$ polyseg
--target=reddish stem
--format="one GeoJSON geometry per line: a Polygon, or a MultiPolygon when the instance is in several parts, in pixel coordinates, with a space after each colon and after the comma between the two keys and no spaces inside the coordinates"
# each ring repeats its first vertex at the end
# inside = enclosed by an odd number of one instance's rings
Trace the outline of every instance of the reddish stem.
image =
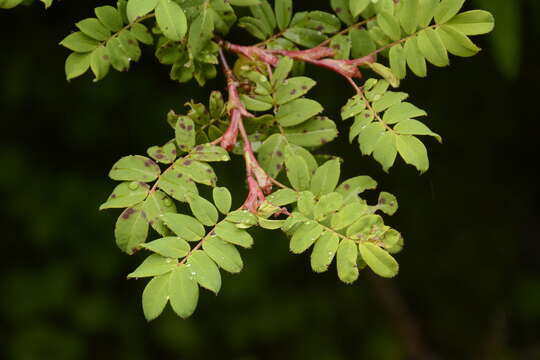
{"type": "Polygon", "coordinates": [[[265,199],[264,194],[270,193],[272,189],[272,183],[271,179],[262,168],[259,164],[254,154],[252,146],[242,120],[242,116],[249,117],[254,116],[246,110],[239,97],[237,87],[238,85],[223,53],[221,47],[219,53],[225,75],[227,79],[228,97],[228,108],[231,120],[230,124],[221,139],[221,146],[229,151],[233,149],[238,140],[238,133],[240,133],[243,141],[243,149],[246,166],[246,174],[249,192],[243,207],[254,213],[256,213],[260,205],[265,199]]]}
{"type": "Polygon", "coordinates": [[[327,58],[335,55],[335,50],[329,47],[319,46],[311,49],[301,50],[274,50],[261,48],[254,46],[243,46],[221,41],[220,44],[226,49],[245,56],[254,61],[258,60],[273,66],[277,65],[278,59],[275,55],[280,55],[289,57],[293,59],[309,63],[329,69],[347,78],[359,78],[363,77],[358,67],[359,66],[375,62],[375,58],[372,54],[361,58],[349,60],[337,59],[331,59],[327,58]]]}

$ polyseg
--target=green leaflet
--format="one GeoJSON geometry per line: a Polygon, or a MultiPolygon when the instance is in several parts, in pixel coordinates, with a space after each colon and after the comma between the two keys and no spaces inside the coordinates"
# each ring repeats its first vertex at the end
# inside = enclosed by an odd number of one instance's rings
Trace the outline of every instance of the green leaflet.
{"type": "Polygon", "coordinates": [[[159,0],[129,0],[127,4],[126,13],[127,13],[127,17],[130,23],[134,22],[138,18],[143,16],[147,14],[155,9],[157,5],[159,0]]]}
{"type": "Polygon", "coordinates": [[[300,191],[308,188],[311,180],[311,175],[307,163],[302,156],[294,154],[290,151],[286,151],[285,158],[285,164],[286,168],[287,176],[293,188],[300,191]]]}
{"type": "Polygon", "coordinates": [[[313,147],[323,145],[333,140],[337,137],[338,133],[335,122],[328,118],[321,116],[317,116],[299,125],[285,128],[284,130],[287,140],[292,144],[307,147],[313,147]]]}
{"type": "Polygon", "coordinates": [[[142,306],[144,315],[147,321],[150,321],[158,317],[163,311],[169,299],[169,285],[170,273],[165,273],[167,274],[160,275],[153,278],[147,283],[142,295],[142,306]]]}
{"type": "Polygon", "coordinates": [[[213,199],[216,206],[219,211],[224,214],[227,214],[230,210],[232,202],[232,197],[228,189],[224,187],[217,187],[213,189],[213,199]]]}
{"type": "MultiPolygon", "coordinates": [[[[318,166],[317,162],[315,158],[311,153],[311,152],[304,148],[295,144],[290,143],[286,150],[289,152],[302,157],[306,163],[308,167],[309,173],[312,174],[314,173],[318,166]]],[[[288,137],[288,140],[295,140],[291,138],[293,137],[288,137]]]]}
{"type": "Polygon", "coordinates": [[[108,53],[107,49],[103,46],[99,46],[99,47],[95,49],[92,53],[90,57],[90,67],[95,76],[94,83],[104,78],[107,74],[109,70],[110,66],[110,62],[108,53]]]}
{"type": "Polygon", "coordinates": [[[230,157],[226,150],[219,146],[208,144],[202,144],[198,145],[191,151],[190,158],[194,160],[206,162],[229,161],[230,157]]]}
{"type": "Polygon", "coordinates": [[[143,209],[146,216],[147,220],[154,229],[160,234],[164,236],[169,235],[169,232],[167,228],[163,223],[162,218],[164,214],[169,213],[176,213],[176,207],[174,203],[166,194],[159,190],[157,190],[149,195],[143,204],[143,209]]]}
{"type": "Polygon", "coordinates": [[[172,41],[181,41],[184,37],[187,31],[187,19],[182,9],[178,4],[171,0],[159,0],[155,11],[156,21],[165,36],[172,41]]]}
{"type": "Polygon", "coordinates": [[[175,139],[177,144],[181,150],[185,151],[189,151],[195,144],[195,128],[193,120],[187,116],[179,116],[175,126],[175,139]]]}
{"type": "Polygon", "coordinates": [[[107,42],[106,46],[110,57],[110,61],[111,65],[115,70],[120,71],[125,71],[129,70],[131,58],[126,52],[123,44],[119,38],[113,38],[107,42]]]}
{"type": "Polygon", "coordinates": [[[195,184],[188,176],[184,176],[184,174],[176,168],[172,167],[164,172],[159,178],[157,186],[166,193],[178,201],[187,202],[185,195],[189,193],[198,194],[198,190],[195,184]]]}
{"type": "Polygon", "coordinates": [[[399,153],[406,163],[414,166],[422,173],[426,171],[429,167],[429,162],[426,148],[425,147],[422,142],[415,137],[410,135],[402,135],[396,137],[396,143],[397,149],[399,153]]]}
{"type": "Polygon", "coordinates": [[[185,264],[184,265],[176,266],[170,277],[169,284],[169,299],[172,309],[182,318],[188,318],[195,310],[197,305],[199,294],[199,289],[195,277],[185,264]]]}
{"type": "Polygon", "coordinates": [[[439,35],[446,49],[452,54],[458,56],[464,57],[468,57],[476,55],[481,49],[474,44],[467,36],[448,25],[443,25],[435,30],[439,35]]]}
{"type": "Polygon", "coordinates": [[[139,41],[143,43],[148,45],[152,45],[153,43],[153,37],[151,33],[146,26],[140,23],[136,23],[131,26],[131,30],[130,31],[133,36],[139,41]]]}
{"type": "Polygon", "coordinates": [[[65,64],[65,71],[66,77],[68,81],[81,75],[85,73],[89,69],[90,63],[91,53],[79,53],[73,52],[67,57],[65,64]]]}
{"type": "Polygon", "coordinates": [[[347,227],[356,221],[362,216],[367,213],[368,209],[367,205],[363,203],[355,201],[349,203],[332,216],[331,221],[331,228],[335,230],[340,230],[347,227]]]}
{"type": "Polygon", "coordinates": [[[203,184],[210,186],[215,186],[217,181],[217,177],[214,171],[211,166],[205,163],[188,159],[180,159],[175,162],[175,166],[177,170],[194,181],[203,184]]]}
{"type": "Polygon", "coordinates": [[[216,224],[218,220],[218,213],[216,207],[209,201],[202,197],[195,194],[186,194],[186,199],[189,204],[191,210],[194,215],[202,224],[207,226],[211,226],[216,224]]]}
{"type": "Polygon", "coordinates": [[[278,175],[281,170],[283,166],[284,160],[285,145],[287,144],[287,138],[280,134],[273,134],[265,140],[261,146],[258,150],[258,160],[263,169],[267,172],[268,175],[274,178],[278,175]]]}
{"type": "Polygon", "coordinates": [[[322,233],[323,227],[314,221],[309,221],[299,226],[299,227],[294,233],[291,239],[290,244],[290,251],[296,254],[299,254],[307,250],[319,237],[322,233]]]}
{"type": "MultiPolygon", "coordinates": [[[[237,245],[246,248],[250,248],[253,244],[253,239],[248,232],[239,228],[233,224],[227,221],[222,221],[215,227],[214,231],[217,236],[223,240],[235,245],[237,245]]],[[[257,221],[255,218],[255,223],[257,221]]]]}
{"type": "Polygon", "coordinates": [[[144,200],[147,196],[149,192],[150,187],[146,184],[142,182],[124,182],[115,187],[115,188],[109,197],[106,202],[99,206],[99,210],[114,208],[123,208],[136,205],[144,200]]]}
{"type": "Polygon", "coordinates": [[[245,29],[252,35],[256,38],[260,40],[264,40],[272,34],[265,29],[264,22],[259,19],[254,18],[246,16],[241,18],[238,23],[238,26],[245,29]]]}
{"type": "Polygon", "coordinates": [[[427,60],[431,63],[437,66],[442,67],[449,65],[449,61],[446,49],[439,35],[435,30],[429,28],[419,32],[417,37],[418,41],[418,47],[427,60]]]}
{"type": "Polygon", "coordinates": [[[192,274],[201,287],[208,289],[217,295],[221,287],[221,276],[218,268],[216,264],[204,251],[198,250],[192,252],[187,261],[186,267],[190,270],[192,274]]]}
{"type": "Polygon", "coordinates": [[[413,37],[408,39],[405,43],[404,48],[407,64],[411,70],[414,74],[420,77],[425,77],[427,74],[427,68],[425,58],[421,52],[418,46],[418,42],[417,37],[413,37]]]}
{"type": "Polygon", "coordinates": [[[386,132],[385,127],[379,122],[375,122],[367,125],[360,133],[358,140],[360,145],[360,149],[363,155],[370,155],[373,151],[376,145],[380,139],[386,132]]]}
{"type": "Polygon", "coordinates": [[[349,8],[352,16],[356,17],[358,16],[369,6],[372,1],[370,0],[350,0],[349,3],[349,8]]]}
{"type": "Polygon", "coordinates": [[[294,27],[286,30],[283,34],[285,38],[299,45],[304,47],[309,48],[315,47],[328,38],[319,31],[306,28],[294,27]]]}
{"type": "Polygon", "coordinates": [[[24,0],[2,0],[4,1],[0,2],[0,8],[5,9],[10,9],[20,4],[24,0]]]}
{"type": "Polygon", "coordinates": [[[412,34],[416,31],[418,24],[418,16],[419,0],[408,0],[403,2],[402,6],[398,15],[401,26],[406,34],[412,34]]]}
{"type": "Polygon", "coordinates": [[[278,27],[281,31],[285,30],[288,26],[292,17],[293,7],[293,0],[275,0],[275,14],[278,27]]]}
{"type": "Polygon", "coordinates": [[[434,137],[440,142],[442,142],[442,138],[437,134],[433,132],[425,125],[418,120],[410,119],[400,121],[394,128],[394,131],[400,134],[405,135],[426,135],[434,137]]]}
{"type": "Polygon", "coordinates": [[[346,35],[337,35],[333,37],[330,43],[331,48],[335,49],[336,53],[334,57],[336,59],[346,60],[350,58],[352,43],[348,34],[346,35]]]}
{"type": "Polygon", "coordinates": [[[134,61],[138,61],[141,55],[141,51],[137,40],[130,31],[124,30],[119,33],[117,38],[119,41],[118,43],[121,49],[125,54],[128,58],[134,61]]]}
{"type": "Polygon", "coordinates": [[[266,200],[270,203],[276,206],[282,206],[290,204],[296,202],[298,197],[296,192],[290,189],[279,189],[267,197],[266,200]]]}
{"type": "Polygon", "coordinates": [[[205,230],[203,225],[196,219],[190,216],[185,215],[181,214],[167,213],[162,215],[162,219],[166,226],[170,229],[177,235],[183,239],[187,241],[197,241],[203,238],[205,234],[205,230]]]}
{"type": "Polygon", "coordinates": [[[389,132],[385,132],[382,136],[379,137],[376,143],[373,148],[373,156],[375,160],[379,162],[382,166],[384,171],[388,172],[390,168],[394,163],[397,153],[396,141],[396,137],[394,133],[389,132]]]}
{"type": "Polygon", "coordinates": [[[242,94],[240,97],[242,102],[247,109],[251,111],[264,111],[272,109],[273,105],[272,104],[272,98],[268,96],[250,96],[242,94]]]}
{"type": "Polygon", "coordinates": [[[257,224],[257,218],[254,214],[247,210],[236,210],[231,212],[227,215],[226,220],[231,223],[235,224],[236,228],[245,229],[257,224]]]}
{"type": "Polygon", "coordinates": [[[258,19],[262,22],[267,33],[272,34],[276,26],[276,19],[273,11],[269,3],[265,0],[260,0],[259,4],[254,6],[250,6],[250,10],[254,17],[258,19]]]}
{"type": "Polygon", "coordinates": [[[341,23],[339,19],[335,16],[329,13],[321,11],[312,11],[305,13],[301,13],[304,15],[300,18],[295,18],[294,27],[298,27],[305,28],[313,30],[318,31],[325,34],[331,34],[335,33],[339,31],[341,27],[341,23]]]}
{"type": "Polygon", "coordinates": [[[383,11],[377,14],[377,21],[379,25],[385,34],[391,39],[395,41],[400,40],[401,36],[401,30],[400,25],[397,19],[393,15],[386,11],[383,11]]]}
{"type": "Polygon", "coordinates": [[[281,85],[283,81],[287,78],[289,74],[292,69],[294,62],[291,58],[287,57],[282,57],[279,61],[273,73],[271,81],[271,85],[277,88],[277,87],[281,85]]]}
{"type": "Polygon", "coordinates": [[[156,254],[152,254],[145,259],[132,273],[128,274],[127,278],[138,278],[156,276],[161,275],[167,273],[176,268],[178,263],[176,259],[169,258],[156,254]]]}
{"type": "Polygon", "coordinates": [[[461,13],[457,15],[449,21],[448,20],[447,24],[465,35],[478,35],[487,33],[493,30],[494,26],[494,18],[492,14],[486,11],[480,10],[474,10],[461,13]]]}
{"type": "Polygon", "coordinates": [[[364,29],[356,29],[356,28],[350,31],[351,43],[351,49],[352,57],[359,58],[367,55],[375,51],[377,47],[374,41],[371,37],[368,31],[364,29]]]}
{"type": "Polygon", "coordinates": [[[174,237],[165,237],[140,245],[144,248],[162,256],[170,258],[180,258],[185,256],[189,253],[190,249],[189,245],[186,241],[179,237],[174,237]]]}
{"type": "Polygon", "coordinates": [[[359,244],[359,250],[361,255],[363,259],[367,264],[377,275],[388,278],[394,277],[398,272],[399,266],[395,259],[384,250],[378,246],[372,243],[365,242],[359,244]]]}
{"type": "Polygon", "coordinates": [[[315,243],[311,254],[310,263],[313,271],[319,273],[327,271],[329,266],[333,260],[339,245],[339,237],[335,233],[329,232],[324,232],[320,237],[315,243]]]}
{"type": "Polygon", "coordinates": [[[361,239],[362,241],[371,240],[369,239],[380,237],[385,231],[383,219],[378,215],[368,214],[361,217],[347,228],[346,233],[347,236],[356,239],[361,239]]]}
{"type": "Polygon", "coordinates": [[[355,20],[349,9],[349,0],[330,0],[330,3],[332,8],[337,15],[345,24],[349,25],[353,24],[355,20]]]}
{"type": "Polygon", "coordinates": [[[306,94],[316,83],[315,81],[309,78],[305,77],[295,77],[287,79],[278,86],[275,96],[275,100],[278,105],[282,105],[288,103],[293,100],[297,98],[306,94]]]}
{"type": "Polygon", "coordinates": [[[427,114],[425,111],[418,108],[414,105],[410,103],[406,102],[402,102],[391,106],[391,107],[386,110],[382,119],[387,124],[391,124],[398,123],[402,121],[416,117],[422,116],[426,116],[427,114]]]}
{"type": "Polygon", "coordinates": [[[392,47],[389,52],[389,58],[391,71],[393,72],[398,79],[403,79],[406,75],[406,55],[403,47],[399,44],[392,47]]]}
{"type": "Polygon", "coordinates": [[[388,215],[392,215],[397,211],[398,207],[398,205],[397,200],[395,196],[389,193],[385,192],[380,192],[377,205],[378,209],[379,209],[388,215]]]}
{"type": "Polygon", "coordinates": [[[280,229],[284,224],[286,220],[270,220],[263,218],[259,218],[259,226],[260,226],[265,229],[272,230],[280,229]]]}
{"type": "Polygon", "coordinates": [[[340,242],[338,249],[336,257],[337,267],[338,276],[340,280],[346,283],[353,283],[358,277],[359,273],[357,265],[358,248],[355,242],[349,239],[345,239],[340,242]]]}
{"type": "Polygon", "coordinates": [[[59,44],[75,52],[83,53],[92,51],[99,46],[99,42],[96,40],[89,37],[81,32],[74,32],[63,39],[59,44]]]}
{"type": "Polygon", "coordinates": [[[165,164],[171,164],[175,160],[177,152],[175,144],[173,142],[169,142],[162,146],[153,146],[147,149],[147,154],[153,159],[158,162],[165,164]]]}
{"type": "Polygon", "coordinates": [[[230,3],[235,6],[249,6],[258,5],[260,2],[260,0],[229,0],[230,3]]]}
{"type": "Polygon", "coordinates": [[[335,191],[343,195],[344,202],[346,203],[353,199],[357,199],[357,195],[367,190],[375,189],[377,186],[377,182],[368,176],[358,176],[347,180],[340,184],[335,191]]]}
{"type": "Polygon", "coordinates": [[[408,97],[408,94],[402,92],[398,92],[388,91],[382,95],[379,99],[373,102],[372,107],[375,112],[381,112],[385,110],[390,107],[400,103],[400,102],[408,97]]]}
{"type": "Polygon", "coordinates": [[[119,216],[115,226],[114,233],[117,246],[125,253],[132,254],[136,251],[139,245],[145,242],[148,235],[148,229],[149,225],[143,212],[141,204],[136,206],[128,208],[119,216]]]}
{"type": "Polygon", "coordinates": [[[316,171],[311,181],[310,189],[315,196],[320,196],[332,192],[336,187],[339,180],[340,172],[340,162],[338,159],[334,159],[328,161],[319,167],[316,171]]]}
{"type": "Polygon", "coordinates": [[[435,11],[434,16],[436,24],[442,24],[453,18],[458,12],[464,4],[465,0],[441,0],[435,11]]]}
{"type": "Polygon", "coordinates": [[[190,52],[190,58],[197,58],[203,49],[207,46],[209,41],[213,38],[214,26],[213,17],[206,6],[203,5],[202,9],[198,15],[193,21],[190,26],[189,30],[188,43],[188,48],[190,52]]]}
{"type": "Polygon", "coordinates": [[[316,202],[315,197],[313,193],[308,191],[303,191],[299,194],[298,201],[298,210],[303,214],[307,216],[308,216],[312,215],[315,207],[316,202]]]}
{"type": "Polygon", "coordinates": [[[343,196],[336,192],[332,192],[327,194],[320,196],[320,198],[313,210],[314,218],[319,221],[334,213],[342,207],[343,203],[343,196]]]}
{"type": "Polygon", "coordinates": [[[119,13],[117,9],[111,6],[107,5],[105,6],[97,7],[94,11],[96,15],[98,20],[109,30],[113,32],[117,32],[121,30],[123,26],[122,18],[119,13]]]}
{"type": "Polygon", "coordinates": [[[390,230],[386,231],[382,240],[384,244],[384,247],[387,249],[393,248],[394,246],[398,245],[401,239],[402,238],[400,233],[394,229],[388,229],[390,230]]]}
{"type": "Polygon", "coordinates": [[[88,18],[78,22],[75,24],[79,29],[83,33],[88,36],[96,40],[102,41],[106,40],[110,37],[111,33],[98,19],[94,18],[88,18]]]}
{"type": "Polygon", "coordinates": [[[354,95],[354,96],[350,98],[347,102],[341,109],[341,114],[342,120],[345,120],[349,118],[353,117],[357,115],[364,110],[366,106],[366,102],[358,95],[354,95]]]}
{"type": "Polygon", "coordinates": [[[231,273],[239,273],[243,267],[243,263],[240,255],[235,246],[215,236],[211,236],[204,240],[202,246],[207,255],[219,265],[223,269],[231,273]]]}
{"type": "Polygon", "coordinates": [[[419,0],[419,11],[417,16],[419,28],[424,28],[428,26],[433,18],[437,8],[441,0],[419,0]]]}

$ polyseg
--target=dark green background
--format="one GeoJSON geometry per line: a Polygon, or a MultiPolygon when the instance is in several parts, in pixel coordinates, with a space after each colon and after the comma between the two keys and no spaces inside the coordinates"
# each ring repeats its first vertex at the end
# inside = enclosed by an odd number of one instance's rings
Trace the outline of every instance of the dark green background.
{"type": "MultiPolygon", "coordinates": [[[[245,270],[237,276],[224,275],[224,286],[218,298],[203,291],[197,312],[188,320],[180,320],[169,311],[149,325],[143,318],[139,297],[146,281],[126,281],[124,276],[140,262],[141,255],[129,257],[116,250],[112,232],[118,211],[97,212],[98,205],[105,200],[115,184],[106,177],[109,167],[122,155],[144,153],[148,146],[164,143],[172,136],[164,117],[170,107],[182,113],[187,99],[204,100],[211,89],[224,89],[222,78],[212,82],[207,90],[168,81],[168,68],[159,65],[150,51],[128,74],[111,73],[104,81],[94,85],[89,76],[66,83],[62,64],[68,52],[56,44],[73,29],[73,23],[92,14],[92,8],[107,1],[63,1],[44,12],[40,4],[0,12],[0,191],[1,197],[0,358],[11,360],[124,359],[374,359],[540,359],[540,244],[537,164],[539,127],[538,111],[540,70],[538,1],[480,0],[466,4],[492,8],[499,26],[496,34],[476,39],[485,51],[471,59],[452,58],[452,67],[441,69],[430,67],[428,80],[411,77],[402,84],[413,102],[429,112],[428,126],[444,136],[444,145],[426,139],[432,161],[429,172],[421,176],[401,161],[386,175],[372,158],[364,157],[346,142],[347,125],[339,123],[343,137],[323,150],[345,155],[344,176],[368,174],[380,182],[380,188],[398,195],[401,210],[387,222],[403,232],[407,245],[398,258],[402,269],[396,279],[375,281],[366,270],[353,286],[338,282],[334,268],[321,276],[311,273],[308,257],[289,255],[287,240],[277,233],[255,233],[256,243],[251,251],[243,251],[245,270]]],[[[333,74],[308,67],[308,72],[320,82],[312,94],[324,104],[330,117],[338,120],[338,109],[352,93],[344,81],[333,74]]],[[[244,197],[241,162],[227,168],[219,180],[232,187],[238,200],[244,197]]],[[[238,31],[234,38],[241,43],[250,39],[238,31]]],[[[327,10],[326,0],[316,4],[327,10]]]]}

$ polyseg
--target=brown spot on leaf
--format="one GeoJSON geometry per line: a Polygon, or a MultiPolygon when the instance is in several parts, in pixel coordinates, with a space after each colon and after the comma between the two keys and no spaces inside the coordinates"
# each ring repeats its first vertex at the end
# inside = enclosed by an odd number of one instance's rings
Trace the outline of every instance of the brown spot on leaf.
{"type": "Polygon", "coordinates": [[[336,9],[335,7],[335,12],[338,13],[339,13],[343,10],[341,8],[337,7],[336,9]]]}
{"type": "Polygon", "coordinates": [[[204,147],[203,145],[199,145],[195,147],[195,150],[197,151],[201,151],[205,148],[204,147]]]}
{"type": "Polygon", "coordinates": [[[128,219],[130,216],[136,212],[133,208],[128,208],[122,213],[121,217],[124,219],[128,219]]]}
{"type": "Polygon", "coordinates": [[[350,189],[350,185],[349,184],[345,184],[344,187],[345,190],[349,190],[350,189]]]}
{"type": "Polygon", "coordinates": [[[188,125],[187,127],[187,131],[191,131],[193,128],[193,126],[192,125],[188,125]]]}
{"type": "Polygon", "coordinates": [[[115,194],[111,194],[111,198],[113,199],[117,197],[117,195],[115,194]]]}
{"type": "Polygon", "coordinates": [[[283,156],[283,153],[281,151],[277,151],[276,154],[276,156],[281,157],[283,156]]]}
{"type": "Polygon", "coordinates": [[[187,166],[191,165],[192,161],[190,160],[185,160],[183,164],[183,165],[187,166]]]}
{"type": "Polygon", "coordinates": [[[184,123],[180,122],[179,121],[179,125],[181,129],[185,129],[186,127],[184,123]]]}
{"type": "Polygon", "coordinates": [[[297,91],[296,89],[292,89],[290,92],[290,95],[294,95],[297,91]]]}

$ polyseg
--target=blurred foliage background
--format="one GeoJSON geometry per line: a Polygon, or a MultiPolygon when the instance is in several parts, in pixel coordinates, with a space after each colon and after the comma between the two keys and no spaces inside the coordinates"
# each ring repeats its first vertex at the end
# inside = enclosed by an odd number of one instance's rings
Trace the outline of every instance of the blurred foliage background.
{"type": "MultiPolygon", "coordinates": [[[[108,1],[61,1],[44,12],[40,4],[0,12],[0,125],[1,260],[0,267],[0,358],[9,360],[142,359],[343,359],[389,360],[398,359],[540,359],[540,258],[538,150],[539,121],[536,108],[540,89],[540,2],[536,0],[467,0],[466,7],[480,7],[493,11],[497,21],[496,32],[478,40],[484,51],[473,59],[453,59],[451,68],[430,68],[428,79],[408,78],[403,85],[413,102],[430,113],[429,127],[444,136],[444,145],[429,141],[432,168],[423,177],[402,163],[386,175],[375,162],[349,146],[345,136],[326,150],[345,155],[345,176],[369,174],[379,181],[380,189],[397,194],[401,210],[388,222],[405,234],[406,248],[399,256],[401,274],[394,280],[374,280],[366,270],[352,287],[338,281],[333,269],[318,276],[310,272],[308,256],[291,256],[285,237],[266,233],[256,234],[256,247],[244,253],[246,268],[240,275],[225,276],[223,289],[218,298],[205,291],[194,316],[185,322],[170,312],[147,325],[139,303],[144,281],[125,281],[125,276],[142,258],[125,256],[114,247],[113,228],[118,213],[96,211],[115,185],[106,176],[111,165],[122,155],[144,153],[148,146],[163,143],[172,137],[164,116],[171,107],[180,113],[187,99],[204,100],[211,89],[225,89],[221,78],[205,89],[169,82],[167,68],[159,65],[150,52],[128,74],[112,72],[104,81],[92,85],[90,77],[66,83],[62,68],[67,52],[57,45],[78,20],[90,16],[93,8],[108,1]]],[[[320,69],[307,68],[320,83],[314,91],[329,115],[337,120],[339,108],[351,94],[341,79],[320,69]]],[[[238,180],[243,165],[239,163],[219,178],[241,198],[246,190],[238,180]]],[[[295,6],[329,8],[327,1],[295,1],[295,6]]],[[[232,35],[240,43],[250,39],[240,31],[232,35]]]]}

